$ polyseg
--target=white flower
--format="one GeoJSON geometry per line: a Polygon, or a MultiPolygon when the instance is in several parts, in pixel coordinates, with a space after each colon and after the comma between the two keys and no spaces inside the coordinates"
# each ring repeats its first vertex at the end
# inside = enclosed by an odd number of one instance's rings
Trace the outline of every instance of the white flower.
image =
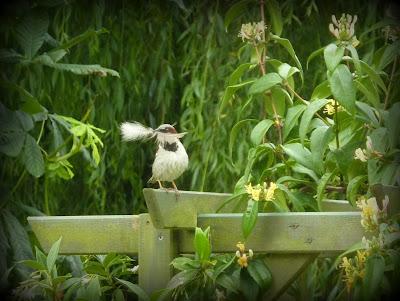
{"type": "Polygon", "coordinates": [[[355,151],[354,158],[359,160],[363,162],[367,162],[368,158],[366,155],[366,152],[360,148],[357,148],[355,151]]]}

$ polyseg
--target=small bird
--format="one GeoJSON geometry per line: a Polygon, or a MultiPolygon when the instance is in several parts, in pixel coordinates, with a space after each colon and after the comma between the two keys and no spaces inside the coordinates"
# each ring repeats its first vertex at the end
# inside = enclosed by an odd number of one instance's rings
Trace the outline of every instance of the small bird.
{"type": "Polygon", "coordinates": [[[160,188],[165,188],[161,185],[163,181],[171,182],[175,190],[178,191],[177,187],[174,181],[188,168],[188,156],[184,147],[180,140],[186,133],[177,133],[176,129],[171,124],[162,124],[155,130],[149,127],[143,125],[138,122],[123,122],[120,127],[122,138],[122,140],[127,141],[149,140],[155,137],[158,147],[152,167],[152,176],[149,180],[150,183],[158,182],[160,188]]]}

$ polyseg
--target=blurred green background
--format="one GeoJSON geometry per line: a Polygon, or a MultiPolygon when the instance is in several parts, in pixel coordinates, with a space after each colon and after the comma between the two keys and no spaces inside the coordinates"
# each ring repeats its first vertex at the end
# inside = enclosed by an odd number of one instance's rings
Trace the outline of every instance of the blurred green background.
{"type": "MultiPolygon", "coordinates": [[[[238,35],[241,23],[260,21],[257,1],[247,7],[226,29],[223,18],[233,2],[227,1],[47,1],[15,1],[1,4],[1,21],[0,48],[16,48],[14,29],[19,20],[33,9],[44,10],[49,16],[48,34],[56,41],[65,41],[86,31],[106,29],[107,33],[95,34],[68,50],[68,54],[63,60],[68,63],[96,64],[119,71],[120,77],[81,76],[38,65],[25,66],[1,64],[1,79],[20,85],[31,92],[49,112],[81,119],[89,111],[88,122],[107,131],[101,137],[104,143],[98,168],[90,163],[83,153],[71,159],[75,175],[71,180],[41,177],[37,178],[27,175],[20,178],[24,168],[20,161],[1,154],[0,188],[3,202],[27,205],[44,212],[45,198],[49,205],[46,213],[57,215],[112,214],[132,214],[146,211],[142,191],[151,175],[151,165],[156,147],[150,143],[121,143],[118,127],[121,122],[134,120],[153,127],[163,123],[177,123],[178,130],[190,132],[183,140],[190,158],[190,168],[176,183],[181,190],[230,192],[245,168],[249,140],[244,134],[236,144],[237,164],[233,166],[228,156],[228,141],[231,128],[240,119],[261,116],[258,107],[250,107],[244,111],[234,110],[235,102],[243,100],[238,97],[220,120],[217,115],[219,103],[230,74],[239,64],[239,49],[243,45],[238,35]]],[[[305,85],[297,90],[308,99],[316,82],[325,76],[321,56],[315,60],[305,69],[307,57],[315,50],[332,41],[327,25],[332,14],[338,15],[344,12],[359,15],[356,32],[363,32],[382,18],[387,3],[380,1],[301,1],[288,0],[280,2],[284,25],[282,36],[290,40],[305,70],[305,85]]],[[[2,103],[10,109],[18,109],[20,105],[20,94],[1,86],[2,103]]],[[[42,143],[51,145],[52,130],[45,126],[42,143]]],[[[278,49],[267,54],[285,61],[287,54],[278,49]]],[[[41,128],[37,124],[31,134],[36,138],[41,128]]],[[[363,48],[375,47],[373,43],[363,48]]],[[[46,43],[41,50],[46,50],[46,43]]]]}

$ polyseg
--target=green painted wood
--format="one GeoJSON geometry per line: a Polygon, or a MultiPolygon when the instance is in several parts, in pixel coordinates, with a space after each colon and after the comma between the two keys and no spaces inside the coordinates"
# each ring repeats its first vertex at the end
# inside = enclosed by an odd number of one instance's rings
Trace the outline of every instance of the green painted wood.
{"type": "MultiPolygon", "coordinates": [[[[216,211],[231,194],[202,192],[184,191],[179,191],[178,195],[174,190],[153,189],[145,188],[143,191],[150,216],[156,228],[194,228],[197,224],[197,215],[203,213],[215,213],[216,211]]],[[[223,212],[232,212],[236,201],[233,201],[220,211],[223,212]]],[[[245,207],[241,206],[239,213],[243,211],[245,207]]]]}
{"type": "MultiPolygon", "coordinates": [[[[148,209],[153,222],[156,228],[193,228],[197,226],[197,214],[215,213],[216,211],[231,194],[221,193],[198,192],[188,191],[179,191],[178,195],[172,190],[155,189],[145,188],[143,191],[148,209]]],[[[326,200],[322,204],[324,211],[356,211],[357,209],[352,207],[347,201],[326,200]]],[[[220,211],[222,213],[232,213],[237,203],[236,199],[231,202],[220,211]]],[[[246,205],[244,201],[238,207],[236,212],[243,212],[246,205]]]]}
{"type": "Polygon", "coordinates": [[[108,215],[104,216],[50,216],[28,217],[28,221],[33,231],[36,235],[43,249],[48,252],[52,244],[62,236],[63,238],[60,250],[60,254],[103,254],[111,252],[134,254],[138,252],[139,222],[139,216],[135,215],[108,215]]]}
{"type": "Polygon", "coordinates": [[[173,231],[165,229],[156,229],[152,223],[149,214],[140,214],[139,247],[139,285],[149,294],[155,291],[165,288],[169,280],[172,276],[172,267],[170,263],[176,255],[176,246],[174,243],[173,231]]]}
{"type": "MultiPolygon", "coordinates": [[[[252,233],[246,241],[246,246],[256,251],[270,253],[288,253],[341,252],[358,242],[365,235],[360,222],[361,217],[359,212],[292,212],[288,213],[263,213],[259,214],[257,223],[252,233]]],[[[203,214],[198,216],[198,225],[203,228],[211,226],[211,235],[213,250],[215,252],[234,252],[237,241],[244,241],[241,230],[242,214],[203,214]]],[[[185,231],[180,231],[180,247],[179,251],[182,253],[190,253],[194,251],[193,246],[193,238],[194,234],[193,230],[187,230],[185,231]]]]}
{"type": "Polygon", "coordinates": [[[277,300],[288,299],[282,296],[286,290],[291,284],[305,269],[309,264],[313,262],[318,255],[318,252],[313,254],[269,254],[265,260],[273,276],[272,285],[268,292],[263,296],[263,300],[277,300]]]}
{"type": "Polygon", "coordinates": [[[327,212],[355,212],[360,211],[358,207],[354,207],[346,200],[324,200],[322,203],[322,211],[327,212]]]}

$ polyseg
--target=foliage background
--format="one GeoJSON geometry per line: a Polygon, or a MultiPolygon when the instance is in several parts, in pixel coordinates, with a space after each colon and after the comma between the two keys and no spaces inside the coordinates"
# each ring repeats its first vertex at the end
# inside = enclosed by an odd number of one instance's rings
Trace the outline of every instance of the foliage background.
{"type": "MultiPolygon", "coordinates": [[[[237,50],[241,42],[237,35],[241,23],[260,19],[257,5],[238,18],[225,30],[223,18],[230,5],[229,1],[138,1],[134,2],[126,1],[35,1],[49,12],[50,20],[49,33],[57,40],[65,40],[89,29],[107,29],[108,33],[95,36],[71,49],[67,60],[72,63],[96,63],[119,71],[121,78],[80,76],[43,67],[20,69],[10,77],[3,68],[2,76],[25,87],[51,112],[80,119],[90,107],[89,122],[108,131],[103,135],[104,149],[99,167],[92,168],[81,155],[73,159],[75,177],[70,181],[52,179],[44,192],[43,178],[25,177],[13,195],[9,195],[23,169],[21,164],[1,154],[2,165],[0,179],[2,195],[43,211],[44,195],[48,195],[50,214],[120,214],[146,211],[141,191],[150,176],[154,146],[147,144],[122,144],[117,127],[124,120],[135,120],[154,127],[165,122],[177,122],[179,129],[190,133],[184,141],[190,156],[190,168],[178,182],[179,189],[222,192],[231,192],[245,165],[246,151],[249,143],[247,137],[241,137],[237,144],[238,164],[233,167],[226,153],[230,130],[237,120],[247,116],[259,117],[258,107],[242,112],[231,110],[220,122],[217,118],[217,109],[228,76],[237,64],[237,50]]],[[[383,16],[386,2],[343,1],[308,1],[284,1],[281,5],[285,24],[282,35],[291,41],[303,66],[312,50],[322,47],[332,40],[327,27],[331,14],[349,13],[358,15],[357,32],[361,32],[383,16]]],[[[1,22],[1,47],[12,45],[12,30],[18,20],[35,2],[20,1],[19,3],[3,3],[1,22]]],[[[321,56],[305,72],[306,83],[317,82],[325,75],[320,65],[323,61],[321,56]]],[[[2,92],[2,101],[10,108],[18,108],[18,94],[2,92]]],[[[311,94],[313,85],[305,85],[298,91],[307,97],[311,94]]],[[[45,128],[44,138],[50,141],[51,131],[45,128]]],[[[283,52],[271,54],[272,57],[284,57],[288,55],[283,52]]]]}

